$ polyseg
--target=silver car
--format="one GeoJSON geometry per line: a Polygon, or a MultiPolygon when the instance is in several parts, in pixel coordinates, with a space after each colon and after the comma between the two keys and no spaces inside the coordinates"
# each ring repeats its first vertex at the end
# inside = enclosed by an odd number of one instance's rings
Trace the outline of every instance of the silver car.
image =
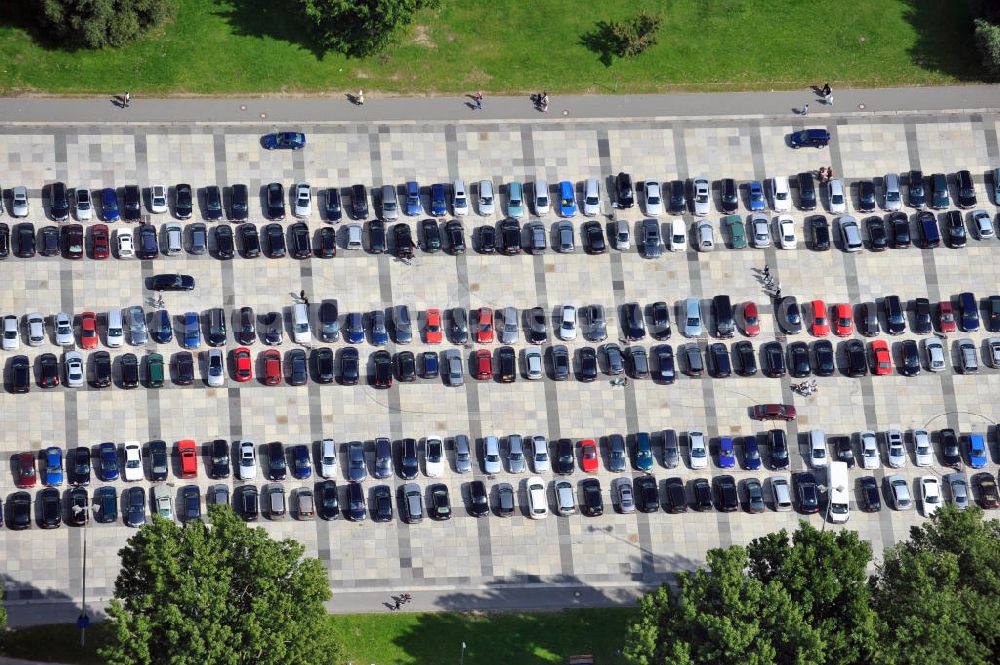
{"type": "Polygon", "coordinates": [[[525,355],[526,375],[529,380],[539,380],[543,378],[543,363],[541,351],[538,347],[530,347],[525,350],[525,355]]]}
{"type": "Polygon", "coordinates": [[[507,437],[508,447],[508,469],[510,473],[523,473],[526,469],[526,463],[523,445],[523,441],[521,435],[511,435],[507,437]]]}
{"type": "Polygon", "coordinates": [[[504,307],[498,313],[499,320],[497,326],[496,325],[500,343],[505,344],[515,344],[518,340],[518,328],[517,309],[513,307],[504,307]]]}
{"type": "Polygon", "coordinates": [[[76,351],[70,351],[65,354],[64,358],[66,379],[66,386],[75,388],[83,386],[85,379],[85,373],[84,362],[82,354],[76,351]]]}
{"type": "Polygon", "coordinates": [[[225,370],[222,349],[214,348],[209,350],[207,354],[206,373],[206,381],[209,387],[220,387],[224,385],[225,381],[225,370]]]}
{"type": "Polygon", "coordinates": [[[946,368],[945,354],[943,345],[941,341],[935,338],[926,338],[924,344],[928,359],[928,369],[935,372],[942,371],[946,368]]]}
{"type": "Polygon", "coordinates": [[[710,185],[708,179],[704,177],[698,177],[693,180],[694,196],[694,210],[696,215],[705,216],[709,214],[710,210],[710,185]]]}
{"type": "Polygon", "coordinates": [[[952,504],[957,508],[964,511],[969,505],[969,497],[968,484],[963,475],[956,473],[946,476],[952,504]]]}
{"type": "Polygon", "coordinates": [[[129,336],[131,344],[137,346],[146,344],[148,341],[148,331],[143,308],[140,306],[132,306],[127,309],[128,325],[129,336]]]}
{"type": "Polygon", "coordinates": [[[838,221],[841,237],[844,247],[844,251],[849,252],[860,252],[863,247],[863,243],[860,228],[855,217],[845,215],[840,217],[838,221]]]}
{"type": "Polygon", "coordinates": [[[27,315],[28,341],[29,345],[34,346],[39,346],[45,341],[44,318],[40,313],[31,313],[27,315]]]}
{"type": "Polygon", "coordinates": [[[5,350],[17,350],[19,347],[19,324],[17,316],[9,314],[3,317],[3,335],[2,348],[5,350]]]}
{"type": "Polygon", "coordinates": [[[239,458],[237,468],[237,475],[240,480],[254,480],[257,476],[257,467],[256,448],[253,441],[245,440],[241,440],[238,445],[239,453],[239,458]]]}
{"type": "Polygon", "coordinates": [[[550,471],[550,461],[547,440],[543,435],[535,435],[531,436],[533,466],[536,473],[543,473],[550,471]]]}
{"type": "Polygon", "coordinates": [[[449,349],[444,352],[445,370],[449,385],[455,387],[464,385],[464,378],[462,357],[460,351],[453,349],[449,349]]]}
{"type": "Polygon", "coordinates": [[[26,187],[22,186],[15,186],[12,191],[12,198],[11,215],[14,217],[26,217],[29,213],[29,206],[26,187]]]}
{"type": "Polygon", "coordinates": [[[68,346],[73,345],[75,340],[71,317],[67,313],[61,312],[55,315],[54,320],[56,343],[62,346],[68,346]]]}
{"type": "Polygon", "coordinates": [[[765,248],[771,246],[771,237],[769,225],[769,221],[767,215],[760,213],[751,215],[750,224],[754,247],[759,248],[765,248]]]}
{"type": "Polygon", "coordinates": [[[604,306],[600,304],[595,304],[584,307],[582,311],[587,324],[584,330],[584,337],[589,341],[604,341],[607,337],[607,333],[606,316],[604,306]]]}
{"type": "Polygon", "coordinates": [[[633,513],[635,509],[633,486],[631,480],[627,478],[621,478],[616,480],[614,486],[614,493],[617,498],[618,511],[625,514],[633,513]]]}
{"type": "Polygon", "coordinates": [[[492,475],[502,473],[502,465],[499,440],[496,436],[486,436],[484,442],[484,452],[483,461],[484,473],[492,475]]]}
{"type": "Polygon", "coordinates": [[[774,504],[774,510],[781,512],[792,511],[792,504],[791,495],[788,481],[784,478],[776,477],[770,480],[771,491],[774,504]]]}
{"type": "Polygon", "coordinates": [[[575,251],[574,233],[572,221],[564,220],[559,222],[555,226],[557,239],[557,243],[555,247],[560,253],[571,253],[575,251]]]}
{"type": "Polygon", "coordinates": [[[663,207],[660,183],[657,181],[649,180],[644,182],[644,192],[646,211],[647,215],[655,216],[663,214],[663,207]]]}
{"type": "Polygon", "coordinates": [[[173,506],[171,494],[171,487],[163,484],[158,484],[153,487],[153,504],[152,508],[153,514],[165,519],[173,521],[174,517],[173,506]]]}
{"type": "Polygon", "coordinates": [[[466,435],[455,435],[454,440],[455,464],[456,473],[466,473],[471,471],[472,467],[472,457],[469,439],[466,435]]]}
{"type": "Polygon", "coordinates": [[[978,373],[979,368],[975,344],[970,338],[961,338],[958,342],[959,357],[961,362],[960,367],[962,374],[978,373]]]}
{"type": "Polygon", "coordinates": [[[557,513],[561,516],[568,516],[576,513],[576,508],[573,484],[567,480],[557,480],[553,483],[557,513]]]}

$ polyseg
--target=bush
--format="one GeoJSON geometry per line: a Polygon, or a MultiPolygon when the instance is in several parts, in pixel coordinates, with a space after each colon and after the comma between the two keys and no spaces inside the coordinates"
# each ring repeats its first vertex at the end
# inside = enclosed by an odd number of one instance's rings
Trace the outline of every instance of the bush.
{"type": "Polygon", "coordinates": [[[982,19],[975,19],[975,42],[982,55],[984,67],[993,75],[1000,75],[1000,26],[991,24],[982,19]]]}
{"type": "Polygon", "coordinates": [[[662,24],[662,17],[642,10],[633,18],[622,21],[612,22],[609,27],[617,46],[616,53],[622,57],[634,57],[657,43],[656,35],[662,24]]]}
{"type": "Polygon", "coordinates": [[[376,53],[386,48],[398,33],[410,25],[415,12],[428,7],[433,8],[439,6],[439,0],[297,0],[298,5],[321,45],[325,48],[354,57],[362,57],[376,53]]]}
{"type": "Polygon", "coordinates": [[[62,44],[92,48],[111,47],[120,47],[138,38],[146,31],[159,25],[172,15],[174,10],[173,0],[36,0],[41,6],[40,17],[49,35],[62,44]]]}

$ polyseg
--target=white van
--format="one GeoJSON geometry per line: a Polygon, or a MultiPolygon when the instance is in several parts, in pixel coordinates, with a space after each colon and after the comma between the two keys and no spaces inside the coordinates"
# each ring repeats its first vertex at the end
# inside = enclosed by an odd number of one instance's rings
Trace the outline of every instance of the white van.
{"type": "Polygon", "coordinates": [[[674,218],[671,223],[671,228],[669,242],[670,251],[677,252],[685,251],[687,243],[686,228],[684,220],[679,218],[674,218]]]}
{"type": "Polygon", "coordinates": [[[123,320],[122,310],[118,308],[111,308],[107,314],[107,343],[110,348],[117,348],[123,346],[124,341],[123,320]]]}
{"type": "Polygon", "coordinates": [[[453,211],[456,216],[463,215],[467,215],[469,210],[468,197],[464,181],[460,179],[454,181],[453,188],[453,211]]]}
{"type": "Polygon", "coordinates": [[[587,216],[596,216],[600,211],[600,205],[599,182],[597,178],[589,178],[585,181],[584,190],[584,197],[582,209],[583,214],[587,216]]]}
{"type": "Polygon", "coordinates": [[[483,216],[490,216],[495,214],[494,193],[492,180],[481,180],[478,185],[479,189],[479,214],[483,216]]]}
{"type": "Polygon", "coordinates": [[[546,180],[542,179],[535,179],[533,189],[535,214],[539,216],[546,215],[550,212],[550,202],[548,185],[546,180]]]}
{"type": "Polygon", "coordinates": [[[784,176],[776,176],[771,179],[772,208],[776,212],[788,212],[791,208],[791,196],[789,186],[788,178],[784,176]]]}
{"type": "Polygon", "coordinates": [[[295,303],[292,309],[292,325],[294,342],[298,344],[310,344],[312,340],[308,309],[307,303],[295,303]]]}
{"type": "Polygon", "coordinates": [[[828,478],[829,498],[828,514],[831,523],[844,523],[848,521],[850,513],[849,508],[848,468],[846,462],[834,461],[829,464],[828,478]]]}

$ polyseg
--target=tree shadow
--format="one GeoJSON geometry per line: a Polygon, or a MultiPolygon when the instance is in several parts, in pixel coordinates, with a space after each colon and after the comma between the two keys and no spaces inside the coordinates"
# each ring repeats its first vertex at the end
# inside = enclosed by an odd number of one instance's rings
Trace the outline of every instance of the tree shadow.
{"type": "Polygon", "coordinates": [[[233,35],[238,36],[264,37],[299,45],[320,60],[326,55],[327,51],[304,18],[299,12],[289,11],[283,3],[262,3],[255,0],[232,0],[226,5],[218,6],[213,13],[226,19],[231,26],[233,35]]]}
{"type": "Polygon", "coordinates": [[[993,80],[982,66],[980,54],[973,41],[973,19],[968,2],[944,3],[937,0],[907,0],[903,16],[906,21],[912,25],[917,34],[917,40],[909,51],[912,61],[925,70],[953,77],[961,81],[988,81],[993,80]]]}
{"type": "Polygon", "coordinates": [[[613,56],[620,54],[621,48],[620,42],[614,35],[610,25],[605,21],[598,21],[590,32],[581,35],[579,43],[586,48],[599,56],[598,60],[606,67],[611,67],[613,56]]]}

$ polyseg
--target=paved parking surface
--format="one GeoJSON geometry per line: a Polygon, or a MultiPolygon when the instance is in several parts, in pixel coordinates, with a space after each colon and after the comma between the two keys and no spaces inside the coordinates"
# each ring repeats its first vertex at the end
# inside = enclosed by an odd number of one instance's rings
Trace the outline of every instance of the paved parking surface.
{"type": "MultiPolygon", "coordinates": [[[[925,174],[970,169],[976,178],[979,206],[995,216],[997,209],[987,195],[984,172],[1000,165],[997,114],[842,118],[827,125],[834,137],[830,149],[791,151],[784,143],[793,125],[780,121],[601,122],[359,125],[303,128],[310,140],[305,152],[262,152],[257,129],[240,126],[161,127],[145,126],[7,127],[1,132],[0,165],[4,188],[28,185],[35,226],[43,226],[41,185],[59,180],[73,186],[249,184],[251,192],[267,182],[308,180],[314,188],[367,184],[492,179],[495,184],[544,176],[551,183],[629,171],[636,180],[731,176],[743,182],[831,165],[847,182],[920,167],[925,174]]],[[[917,377],[820,378],[818,395],[804,399],[791,392],[792,379],[682,377],[670,387],[642,379],[614,388],[604,376],[594,383],[516,380],[512,385],[467,380],[461,389],[426,379],[379,392],[366,385],[265,386],[228,381],[225,388],[189,387],[31,390],[29,395],[0,395],[5,421],[0,450],[8,459],[16,452],[124,441],[242,439],[290,444],[426,436],[536,434],[577,439],[669,429],[705,431],[709,437],[761,433],[770,426],[748,420],[747,407],[766,402],[795,403],[800,416],[785,427],[793,442],[815,427],[832,434],[919,427],[988,434],[991,473],[998,471],[994,423],[1000,372],[984,366],[977,375],[923,372],[917,377]]],[[[893,250],[883,253],[812,252],[804,246],[802,213],[794,210],[800,249],[688,251],[645,261],[635,250],[598,256],[545,254],[512,256],[422,254],[411,263],[341,249],[335,260],[250,259],[184,255],[147,261],[9,257],[0,266],[7,287],[0,296],[0,314],[96,311],[147,303],[142,280],[158,272],[193,274],[199,286],[191,293],[165,294],[166,308],[175,316],[189,310],[251,306],[259,313],[287,308],[302,288],[312,303],[335,297],[343,314],[406,303],[411,308],[546,307],[603,303],[610,313],[620,304],[730,294],[734,302],[754,300],[762,307],[763,330],[754,347],[777,336],[772,313],[753,271],[767,263],[787,296],[857,304],[890,294],[938,301],[971,289],[981,298],[1000,291],[996,241],[971,241],[965,250],[893,250]]],[[[432,589],[440,607],[474,607],[485,593],[517,607],[516,588],[556,584],[601,590],[652,584],[702,561],[707,548],[739,543],[805,518],[820,526],[822,517],[783,513],[618,514],[610,508],[610,472],[599,471],[606,502],[605,516],[530,520],[522,515],[524,475],[457,474],[450,463],[444,475],[457,508],[454,520],[407,526],[396,517],[392,523],[262,521],[274,537],[295,537],[324,562],[341,609],[370,609],[371,592],[432,589]],[[460,504],[465,484],[473,478],[516,484],[519,512],[512,518],[472,519],[460,504]]],[[[88,539],[88,599],[111,596],[119,548],[133,531],[120,524],[54,530],[0,531],[4,586],[11,601],[79,599],[84,539],[88,539]]],[[[848,525],[879,550],[905,536],[920,514],[885,510],[873,515],[854,510],[848,525]]],[[[662,468],[657,440],[655,476],[689,479],[723,474],[714,461],[704,470],[662,468]]],[[[473,227],[494,221],[473,214],[463,221],[470,246],[473,227]]],[[[111,352],[176,352],[176,343],[111,352]]],[[[4,500],[14,491],[12,472],[0,474],[4,500]]],[[[22,353],[59,352],[53,342],[27,349],[22,338],[22,353]]],[[[736,479],[789,474],[735,470],[736,479]]],[[[639,207],[616,214],[635,223],[643,217],[639,207]]],[[[911,458],[902,473],[913,480],[922,474],[911,458]]],[[[619,338],[618,318],[609,316],[609,340],[619,338]]],[[[802,455],[793,451],[791,472],[806,468],[802,455]]],[[[197,484],[209,487],[202,455],[197,484]]],[[[251,221],[264,222],[259,205],[252,206],[251,221]]],[[[324,224],[315,210],[309,224],[314,231],[324,224]]],[[[439,350],[431,346],[415,341],[410,350],[439,350]]],[[[187,483],[173,473],[170,481],[178,490],[187,483]]],[[[288,480],[288,491],[313,482],[288,480]]],[[[362,361],[376,348],[362,344],[362,361]]],[[[605,194],[603,212],[615,215],[605,194]]],[[[979,343],[989,333],[968,334],[979,343]]],[[[852,482],[867,473],[854,468],[852,482]]],[[[718,225],[718,206],[708,218],[718,225]]]]}

